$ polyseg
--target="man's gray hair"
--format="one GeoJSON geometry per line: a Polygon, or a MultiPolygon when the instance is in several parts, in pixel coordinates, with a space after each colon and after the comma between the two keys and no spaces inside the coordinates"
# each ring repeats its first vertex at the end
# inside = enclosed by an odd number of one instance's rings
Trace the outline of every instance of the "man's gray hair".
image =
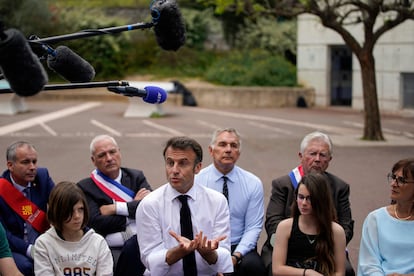
{"type": "Polygon", "coordinates": [[[332,142],[329,136],[326,134],[319,131],[315,131],[306,135],[303,139],[300,145],[300,152],[303,154],[305,150],[308,146],[310,142],[314,140],[318,140],[322,141],[328,145],[329,150],[329,154],[332,155],[333,153],[333,147],[332,142]]]}
{"type": "Polygon", "coordinates": [[[36,150],[34,146],[30,143],[25,141],[17,141],[19,142],[15,142],[8,147],[6,151],[6,161],[16,162],[16,153],[17,149],[24,146],[28,146],[30,148],[34,150],[36,150]]]}
{"type": "Polygon", "coordinates": [[[221,133],[226,132],[232,133],[236,135],[236,136],[239,141],[239,150],[241,150],[242,140],[241,141],[241,136],[238,131],[234,128],[227,127],[229,128],[219,128],[214,131],[212,137],[210,144],[211,147],[213,147],[217,140],[217,138],[221,133]]]}
{"type": "Polygon", "coordinates": [[[95,144],[100,141],[105,140],[110,140],[115,146],[119,148],[119,147],[115,139],[111,136],[106,134],[102,134],[102,135],[95,136],[92,140],[90,144],[90,151],[91,155],[93,155],[95,150],[95,144]]]}

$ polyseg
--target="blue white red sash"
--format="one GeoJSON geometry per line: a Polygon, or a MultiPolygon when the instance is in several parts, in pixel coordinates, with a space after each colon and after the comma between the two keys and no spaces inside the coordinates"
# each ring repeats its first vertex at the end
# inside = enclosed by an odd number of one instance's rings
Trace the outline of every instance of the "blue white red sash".
{"type": "Polygon", "coordinates": [[[99,188],[108,196],[116,201],[123,202],[127,202],[132,201],[135,195],[135,193],[131,190],[114,180],[106,176],[96,169],[92,171],[91,176],[92,179],[99,188]]]}
{"type": "Polygon", "coordinates": [[[300,182],[304,174],[302,165],[299,165],[290,172],[289,175],[290,179],[295,190],[296,188],[300,182]]]}

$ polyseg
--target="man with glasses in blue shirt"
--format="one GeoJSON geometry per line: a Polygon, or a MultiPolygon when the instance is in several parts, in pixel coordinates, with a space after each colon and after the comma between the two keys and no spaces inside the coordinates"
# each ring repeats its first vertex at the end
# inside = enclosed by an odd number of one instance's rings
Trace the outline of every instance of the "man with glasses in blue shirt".
{"type": "MultiPolygon", "coordinates": [[[[290,207],[295,197],[293,192],[303,176],[309,173],[323,173],[329,182],[333,200],[337,212],[338,222],[345,230],[347,245],[353,237],[353,229],[354,221],[352,217],[349,199],[350,189],[348,184],[336,176],[326,171],[332,158],[332,142],[328,135],[321,132],[317,131],[309,134],[304,137],[301,143],[299,155],[300,165],[292,170],[289,174],[278,178],[272,181],[272,193],[267,208],[265,226],[268,237],[262,249],[261,255],[270,275],[272,275],[272,267],[271,263],[275,230],[281,220],[290,217],[290,207]]],[[[347,257],[346,270],[346,276],[356,275],[350,263],[347,257]]]]}

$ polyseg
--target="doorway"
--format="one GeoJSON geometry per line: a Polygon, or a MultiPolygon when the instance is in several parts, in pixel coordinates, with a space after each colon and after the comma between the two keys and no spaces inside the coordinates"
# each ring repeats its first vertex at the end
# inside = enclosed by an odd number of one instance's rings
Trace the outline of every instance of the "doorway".
{"type": "Polygon", "coordinates": [[[403,73],[402,76],[402,108],[413,109],[414,109],[414,73],[403,73]]]}
{"type": "Polygon", "coordinates": [[[331,63],[330,82],[331,100],[330,104],[333,106],[352,106],[352,52],[347,46],[343,45],[336,45],[330,47],[330,51],[331,55],[330,57],[331,63]]]}

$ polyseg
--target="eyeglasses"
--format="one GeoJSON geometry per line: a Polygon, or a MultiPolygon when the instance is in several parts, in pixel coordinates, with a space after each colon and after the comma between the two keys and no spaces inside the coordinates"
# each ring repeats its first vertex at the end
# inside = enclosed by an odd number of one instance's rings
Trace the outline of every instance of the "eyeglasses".
{"type": "Polygon", "coordinates": [[[301,194],[298,194],[297,197],[298,200],[301,201],[305,201],[305,200],[310,203],[311,203],[311,196],[305,196],[301,194]]]}
{"type": "Polygon", "coordinates": [[[408,181],[404,178],[400,176],[396,176],[395,174],[391,173],[390,172],[387,176],[388,181],[391,185],[392,181],[396,181],[397,185],[401,186],[408,183],[414,183],[414,181],[408,181]]]}

